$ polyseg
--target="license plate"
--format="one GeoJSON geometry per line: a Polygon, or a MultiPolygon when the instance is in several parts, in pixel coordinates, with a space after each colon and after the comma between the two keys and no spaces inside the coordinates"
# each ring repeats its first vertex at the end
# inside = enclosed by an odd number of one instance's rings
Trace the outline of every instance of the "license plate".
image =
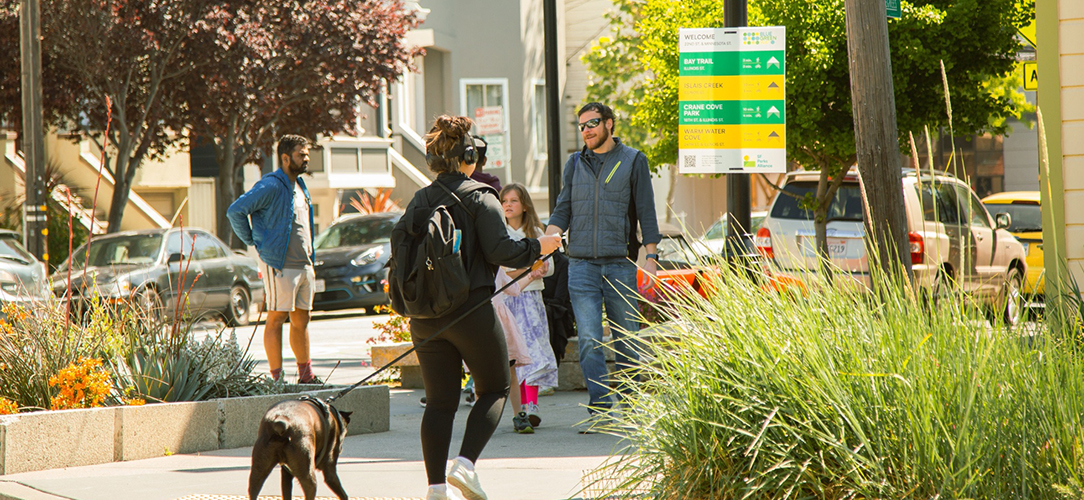
{"type": "MultiPolygon", "coordinates": [[[[827,241],[829,256],[833,258],[844,257],[847,253],[847,241],[843,239],[837,239],[829,238],[827,241]]],[[[800,243],[803,256],[809,257],[813,257],[817,255],[816,244],[815,237],[811,236],[801,237],[800,243]]]]}
{"type": "Polygon", "coordinates": [[[844,256],[847,252],[847,244],[845,240],[834,240],[828,239],[828,245],[829,255],[832,257],[840,257],[844,256]]]}
{"type": "Polygon", "coordinates": [[[315,293],[320,293],[325,291],[325,281],[322,279],[317,279],[315,283],[315,293]]]}

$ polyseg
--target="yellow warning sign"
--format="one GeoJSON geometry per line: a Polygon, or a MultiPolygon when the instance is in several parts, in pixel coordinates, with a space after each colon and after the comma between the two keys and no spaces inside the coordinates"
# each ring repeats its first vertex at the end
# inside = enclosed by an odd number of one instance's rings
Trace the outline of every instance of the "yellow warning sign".
{"type": "Polygon", "coordinates": [[[1023,62],[1023,70],[1024,90],[1033,91],[1037,90],[1038,85],[1037,64],[1036,62],[1023,62]]]}

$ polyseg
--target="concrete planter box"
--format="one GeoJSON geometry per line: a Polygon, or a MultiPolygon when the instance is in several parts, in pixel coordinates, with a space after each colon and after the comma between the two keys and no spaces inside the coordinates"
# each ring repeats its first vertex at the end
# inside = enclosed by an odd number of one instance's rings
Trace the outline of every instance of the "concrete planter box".
{"type": "MultiPolygon", "coordinates": [[[[297,398],[300,394],[283,394],[194,402],[157,404],[141,406],[97,408],[81,410],[47,411],[0,416],[0,475],[156,457],[172,453],[188,453],[250,446],[254,444],[259,421],[268,408],[279,401],[297,398]]],[[[353,412],[348,435],[389,431],[390,425],[390,394],[388,386],[361,386],[333,403],[340,410],[353,412]]],[[[336,394],[340,388],[305,393],[323,399],[336,394]]]]}
{"type": "MultiPolygon", "coordinates": [[[[413,348],[413,342],[403,342],[388,344],[379,344],[371,347],[372,367],[379,368],[390,364],[394,359],[413,348]]],[[[412,353],[392,365],[400,368],[401,387],[415,389],[424,387],[421,375],[419,363],[416,353],[412,353]]]]}

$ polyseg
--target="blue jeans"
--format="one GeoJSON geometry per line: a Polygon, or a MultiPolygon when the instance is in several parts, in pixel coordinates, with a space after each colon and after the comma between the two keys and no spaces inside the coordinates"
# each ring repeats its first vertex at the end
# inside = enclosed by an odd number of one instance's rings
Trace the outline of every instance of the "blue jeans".
{"type": "Polygon", "coordinates": [[[603,410],[612,407],[612,401],[609,397],[608,372],[601,340],[603,335],[602,320],[603,306],[610,325],[617,366],[618,370],[632,367],[639,359],[628,337],[639,330],[638,316],[637,267],[626,258],[584,259],[570,258],[568,273],[568,285],[570,298],[576,322],[579,342],[579,360],[589,395],[589,405],[603,410]]]}

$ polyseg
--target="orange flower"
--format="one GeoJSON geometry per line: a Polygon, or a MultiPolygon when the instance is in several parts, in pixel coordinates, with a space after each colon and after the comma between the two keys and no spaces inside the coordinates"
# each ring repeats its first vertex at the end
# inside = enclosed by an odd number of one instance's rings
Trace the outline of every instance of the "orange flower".
{"type": "Polygon", "coordinates": [[[13,401],[9,399],[0,397],[0,415],[14,414],[18,413],[18,405],[13,401]]]}
{"type": "Polygon", "coordinates": [[[101,369],[101,361],[93,358],[81,359],[58,372],[55,376],[50,377],[49,381],[50,387],[58,387],[59,393],[52,398],[52,409],[60,409],[86,408],[102,406],[105,398],[110,392],[110,382],[108,373],[101,369]]]}

